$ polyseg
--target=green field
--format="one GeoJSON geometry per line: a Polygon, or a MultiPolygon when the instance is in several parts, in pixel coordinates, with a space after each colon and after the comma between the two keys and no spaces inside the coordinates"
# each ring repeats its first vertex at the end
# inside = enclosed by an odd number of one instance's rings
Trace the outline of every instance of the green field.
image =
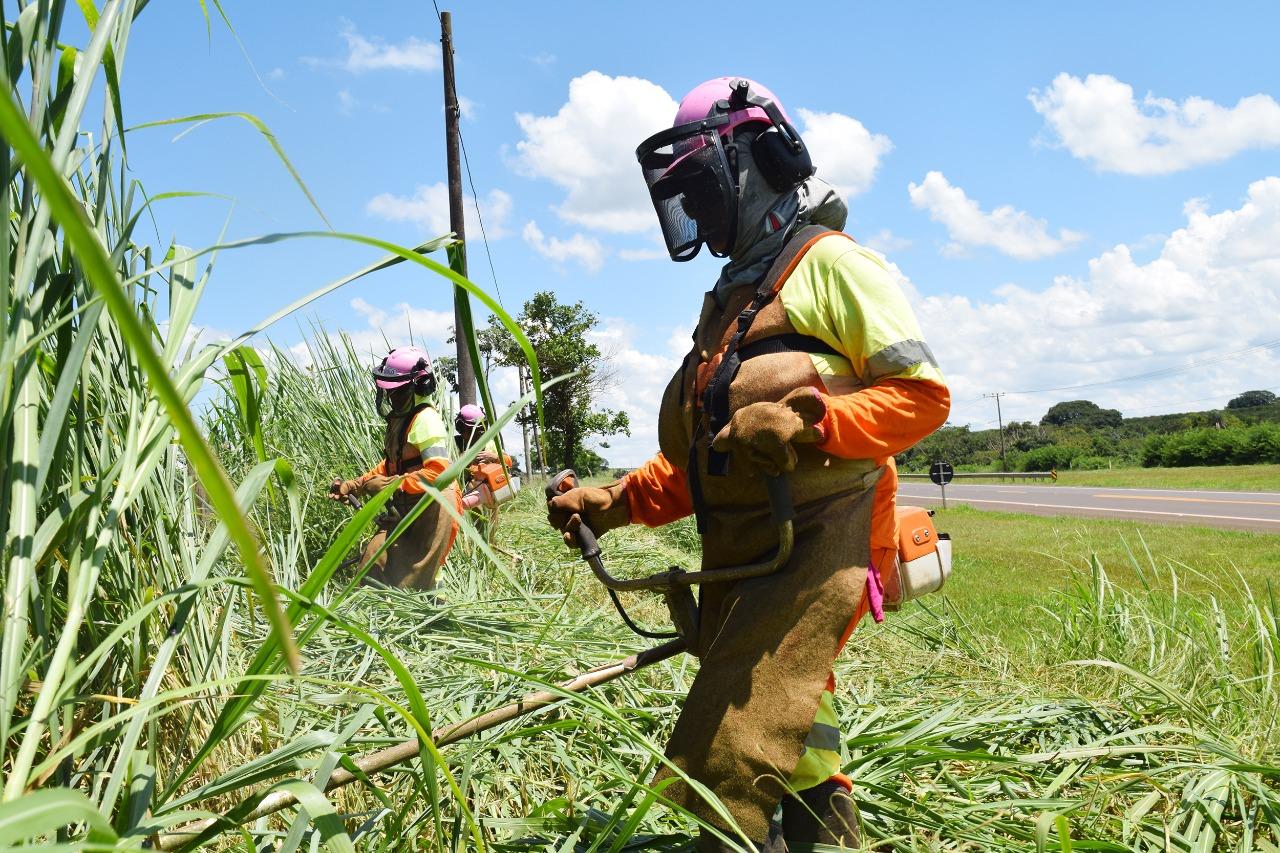
{"type": "MultiPolygon", "coordinates": [[[[1241,465],[1174,468],[1124,468],[1080,471],[1070,470],[1059,471],[1057,480],[1016,480],[1016,482],[1039,485],[1093,486],[1119,488],[1184,489],[1243,491],[1280,491],[1280,465],[1241,465]]],[[[990,478],[965,479],[964,482],[997,482],[1001,479],[994,476],[990,478]]]]}
{"type": "Polygon", "coordinates": [[[1051,517],[981,511],[963,505],[936,511],[936,525],[954,538],[955,574],[945,591],[958,613],[1016,646],[1028,639],[1027,616],[1055,599],[1073,575],[1090,572],[1090,556],[1095,557],[1113,581],[1133,590],[1147,584],[1168,588],[1175,573],[1181,588],[1198,596],[1216,594],[1232,602],[1231,588],[1239,577],[1258,590],[1280,577],[1280,535],[1116,520],[1051,517]]]}
{"type": "MultiPolygon", "coordinates": [[[[276,234],[203,251],[165,242],[150,205],[201,194],[142,185],[124,154],[118,71],[140,3],[79,4],[85,24],[60,34],[64,3],[25,3],[4,34],[8,95],[0,98],[6,226],[0,241],[4,314],[0,483],[7,533],[0,556],[0,847],[59,851],[178,849],[458,853],[462,851],[689,851],[699,825],[649,784],[698,664],[681,656],[442,749],[434,733],[651,644],[627,632],[589,571],[547,526],[537,482],[492,520],[467,519],[434,593],[361,585],[356,558],[389,489],[355,511],[324,497],[332,477],[364,472],[380,454],[382,424],[373,411],[367,361],[346,338],[316,329],[306,352],[274,350],[258,333],[333,289],[401,263],[435,287],[480,289],[449,269],[443,239],[412,248],[329,231],[326,235],[390,253],[287,306],[264,306],[233,342],[200,347],[193,318],[219,251],[315,236],[276,234]],[[354,763],[373,750],[407,742],[419,752],[376,774],[354,763]],[[266,798],[289,793],[295,802],[258,818],[266,798]],[[340,768],[353,784],[328,791],[325,782],[340,768]]],[[[956,542],[956,573],[945,592],[859,630],[836,665],[845,772],[852,778],[868,849],[879,851],[1267,851],[1280,851],[1280,608],[1271,588],[1280,548],[1277,537],[1113,522],[1031,518],[952,509],[938,517],[956,542]]],[[[625,576],[698,561],[698,539],[688,519],[659,530],[626,528],[602,540],[611,570],[625,576]]],[[[258,125],[302,197],[320,209],[275,136],[250,115],[230,115],[258,125]]],[[[666,611],[653,594],[626,598],[640,622],[662,627],[666,611]]],[[[1197,487],[1261,488],[1228,469],[1206,469],[1197,487]]],[[[485,302],[518,341],[525,332],[487,295],[485,302]]],[[[469,460],[460,456],[434,485],[445,488],[469,460]]],[[[459,312],[458,337],[477,340],[467,312],[459,312]]],[[[489,412],[501,425],[530,401],[489,412]]],[[[1121,474],[1192,479],[1190,470],[1121,474]]],[[[219,120],[201,113],[175,123],[219,120]]]]}

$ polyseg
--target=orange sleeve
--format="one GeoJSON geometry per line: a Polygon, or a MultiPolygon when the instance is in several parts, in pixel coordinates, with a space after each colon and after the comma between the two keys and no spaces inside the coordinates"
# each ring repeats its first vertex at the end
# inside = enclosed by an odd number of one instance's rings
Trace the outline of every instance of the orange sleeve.
{"type": "Polygon", "coordinates": [[[386,466],[385,458],[358,479],[362,482],[373,476],[385,476],[386,466]]]}
{"type": "Polygon", "coordinates": [[[878,459],[894,455],[912,446],[932,433],[945,422],[950,408],[950,394],[946,386],[929,379],[886,379],[866,389],[850,394],[823,396],[827,411],[819,425],[825,437],[817,447],[835,456],[854,459],[878,459]]]}
{"type": "Polygon", "coordinates": [[[884,461],[884,470],[876,485],[873,499],[870,538],[872,551],[885,550],[896,552],[897,544],[896,495],[898,483],[894,458],[890,457],[884,461]]]}
{"type": "Polygon", "coordinates": [[[641,523],[650,527],[657,527],[690,515],[694,511],[685,471],[674,466],[661,452],[639,468],[626,475],[623,480],[632,523],[641,523]]]}
{"type": "Polygon", "coordinates": [[[443,457],[429,457],[420,469],[404,476],[401,481],[400,490],[408,494],[425,494],[425,489],[421,481],[425,479],[427,483],[432,483],[449,467],[449,460],[443,457]]]}

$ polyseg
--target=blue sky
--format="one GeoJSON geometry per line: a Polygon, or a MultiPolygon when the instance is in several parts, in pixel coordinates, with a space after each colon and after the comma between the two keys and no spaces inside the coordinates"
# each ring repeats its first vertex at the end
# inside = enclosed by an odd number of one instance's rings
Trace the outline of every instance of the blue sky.
{"type": "MultiPolygon", "coordinates": [[[[895,263],[954,390],[953,422],[983,427],[995,418],[982,392],[1091,387],[1006,397],[1006,418],[1037,419],[1054,401],[1085,397],[1135,415],[1218,406],[1245,388],[1280,386],[1276,348],[1204,362],[1280,338],[1280,162],[1280,75],[1273,44],[1280,13],[1273,4],[1231,4],[1206,15],[1203,4],[813,4],[795,8],[769,4],[528,4],[475,2],[453,7],[464,134],[503,302],[514,311],[536,289],[583,301],[603,318],[601,344],[612,353],[620,384],[608,401],[631,411],[636,430],[604,454],[618,464],[636,464],[654,450],[654,407],[719,265],[709,256],[676,266],[662,254],[631,151],[644,136],[670,121],[673,100],[704,79],[724,74],[753,76],[777,93],[813,148],[820,175],[849,190],[849,231],[895,263]],[[1116,382],[1118,378],[1170,367],[1190,368],[1156,381],[1116,382]]],[[[136,24],[124,72],[126,123],[232,109],[254,113],[272,128],[335,228],[416,244],[447,222],[437,22],[429,3],[231,3],[227,8],[245,51],[219,21],[208,34],[196,3],[151,3],[136,24]]],[[[244,122],[223,120],[180,136],[172,129],[138,131],[130,140],[130,164],[150,192],[203,189],[235,199],[169,202],[158,215],[160,238],[198,247],[215,241],[228,217],[230,237],[323,226],[263,140],[244,122]]],[[[214,334],[237,332],[279,306],[370,260],[370,251],[332,241],[304,241],[222,255],[197,319],[214,334]]],[[[328,297],[302,318],[351,332],[366,349],[413,331],[442,353],[450,294],[440,280],[399,268],[328,297]]],[[[471,277],[493,290],[488,264],[472,227],[471,277]]],[[[287,321],[270,336],[285,346],[300,340],[298,323],[287,321]]],[[[497,376],[500,398],[511,399],[514,382],[497,376]]]]}

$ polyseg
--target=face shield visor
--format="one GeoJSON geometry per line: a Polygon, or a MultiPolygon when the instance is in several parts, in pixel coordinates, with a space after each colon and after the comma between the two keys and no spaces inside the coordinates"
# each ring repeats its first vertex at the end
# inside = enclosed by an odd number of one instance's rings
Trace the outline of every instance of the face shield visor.
{"type": "Polygon", "coordinates": [[[668,129],[652,136],[638,147],[637,155],[663,234],[670,257],[676,262],[692,260],[705,241],[713,254],[723,257],[731,250],[736,229],[737,193],[736,175],[718,130],[719,126],[728,123],[725,115],[668,129]]]}
{"type": "Polygon", "coordinates": [[[379,416],[384,419],[406,415],[414,408],[415,400],[415,394],[412,384],[407,384],[393,389],[377,388],[375,403],[376,410],[379,416]]]}

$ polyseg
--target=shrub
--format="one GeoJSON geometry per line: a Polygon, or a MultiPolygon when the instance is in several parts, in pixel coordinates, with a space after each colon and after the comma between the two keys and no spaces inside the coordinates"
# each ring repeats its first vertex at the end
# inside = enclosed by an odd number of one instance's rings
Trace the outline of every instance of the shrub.
{"type": "Polygon", "coordinates": [[[1280,462],[1280,424],[1260,423],[1248,427],[1238,426],[1221,429],[1201,428],[1148,438],[1142,449],[1141,462],[1145,467],[1158,466],[1172,467],[1270,463],[1280,462]]]}
{"type": "Polygon", "coordinates": [[[1051,445],[1030,450],[1023,455],[1021,468],[1025,471],[1040,471],[1071,467],[1072,460],[1082,452],[1078,448],[1059,445],[1051,445]]]}
{"type": "Polygon", "coordinates": [[[1070,464],[1070,470],[1096,470],[1105,469],[1111,467],[1112,461],[1110,458],[1096,455],[1080,455],[1071,459],[1070,464]]]}

